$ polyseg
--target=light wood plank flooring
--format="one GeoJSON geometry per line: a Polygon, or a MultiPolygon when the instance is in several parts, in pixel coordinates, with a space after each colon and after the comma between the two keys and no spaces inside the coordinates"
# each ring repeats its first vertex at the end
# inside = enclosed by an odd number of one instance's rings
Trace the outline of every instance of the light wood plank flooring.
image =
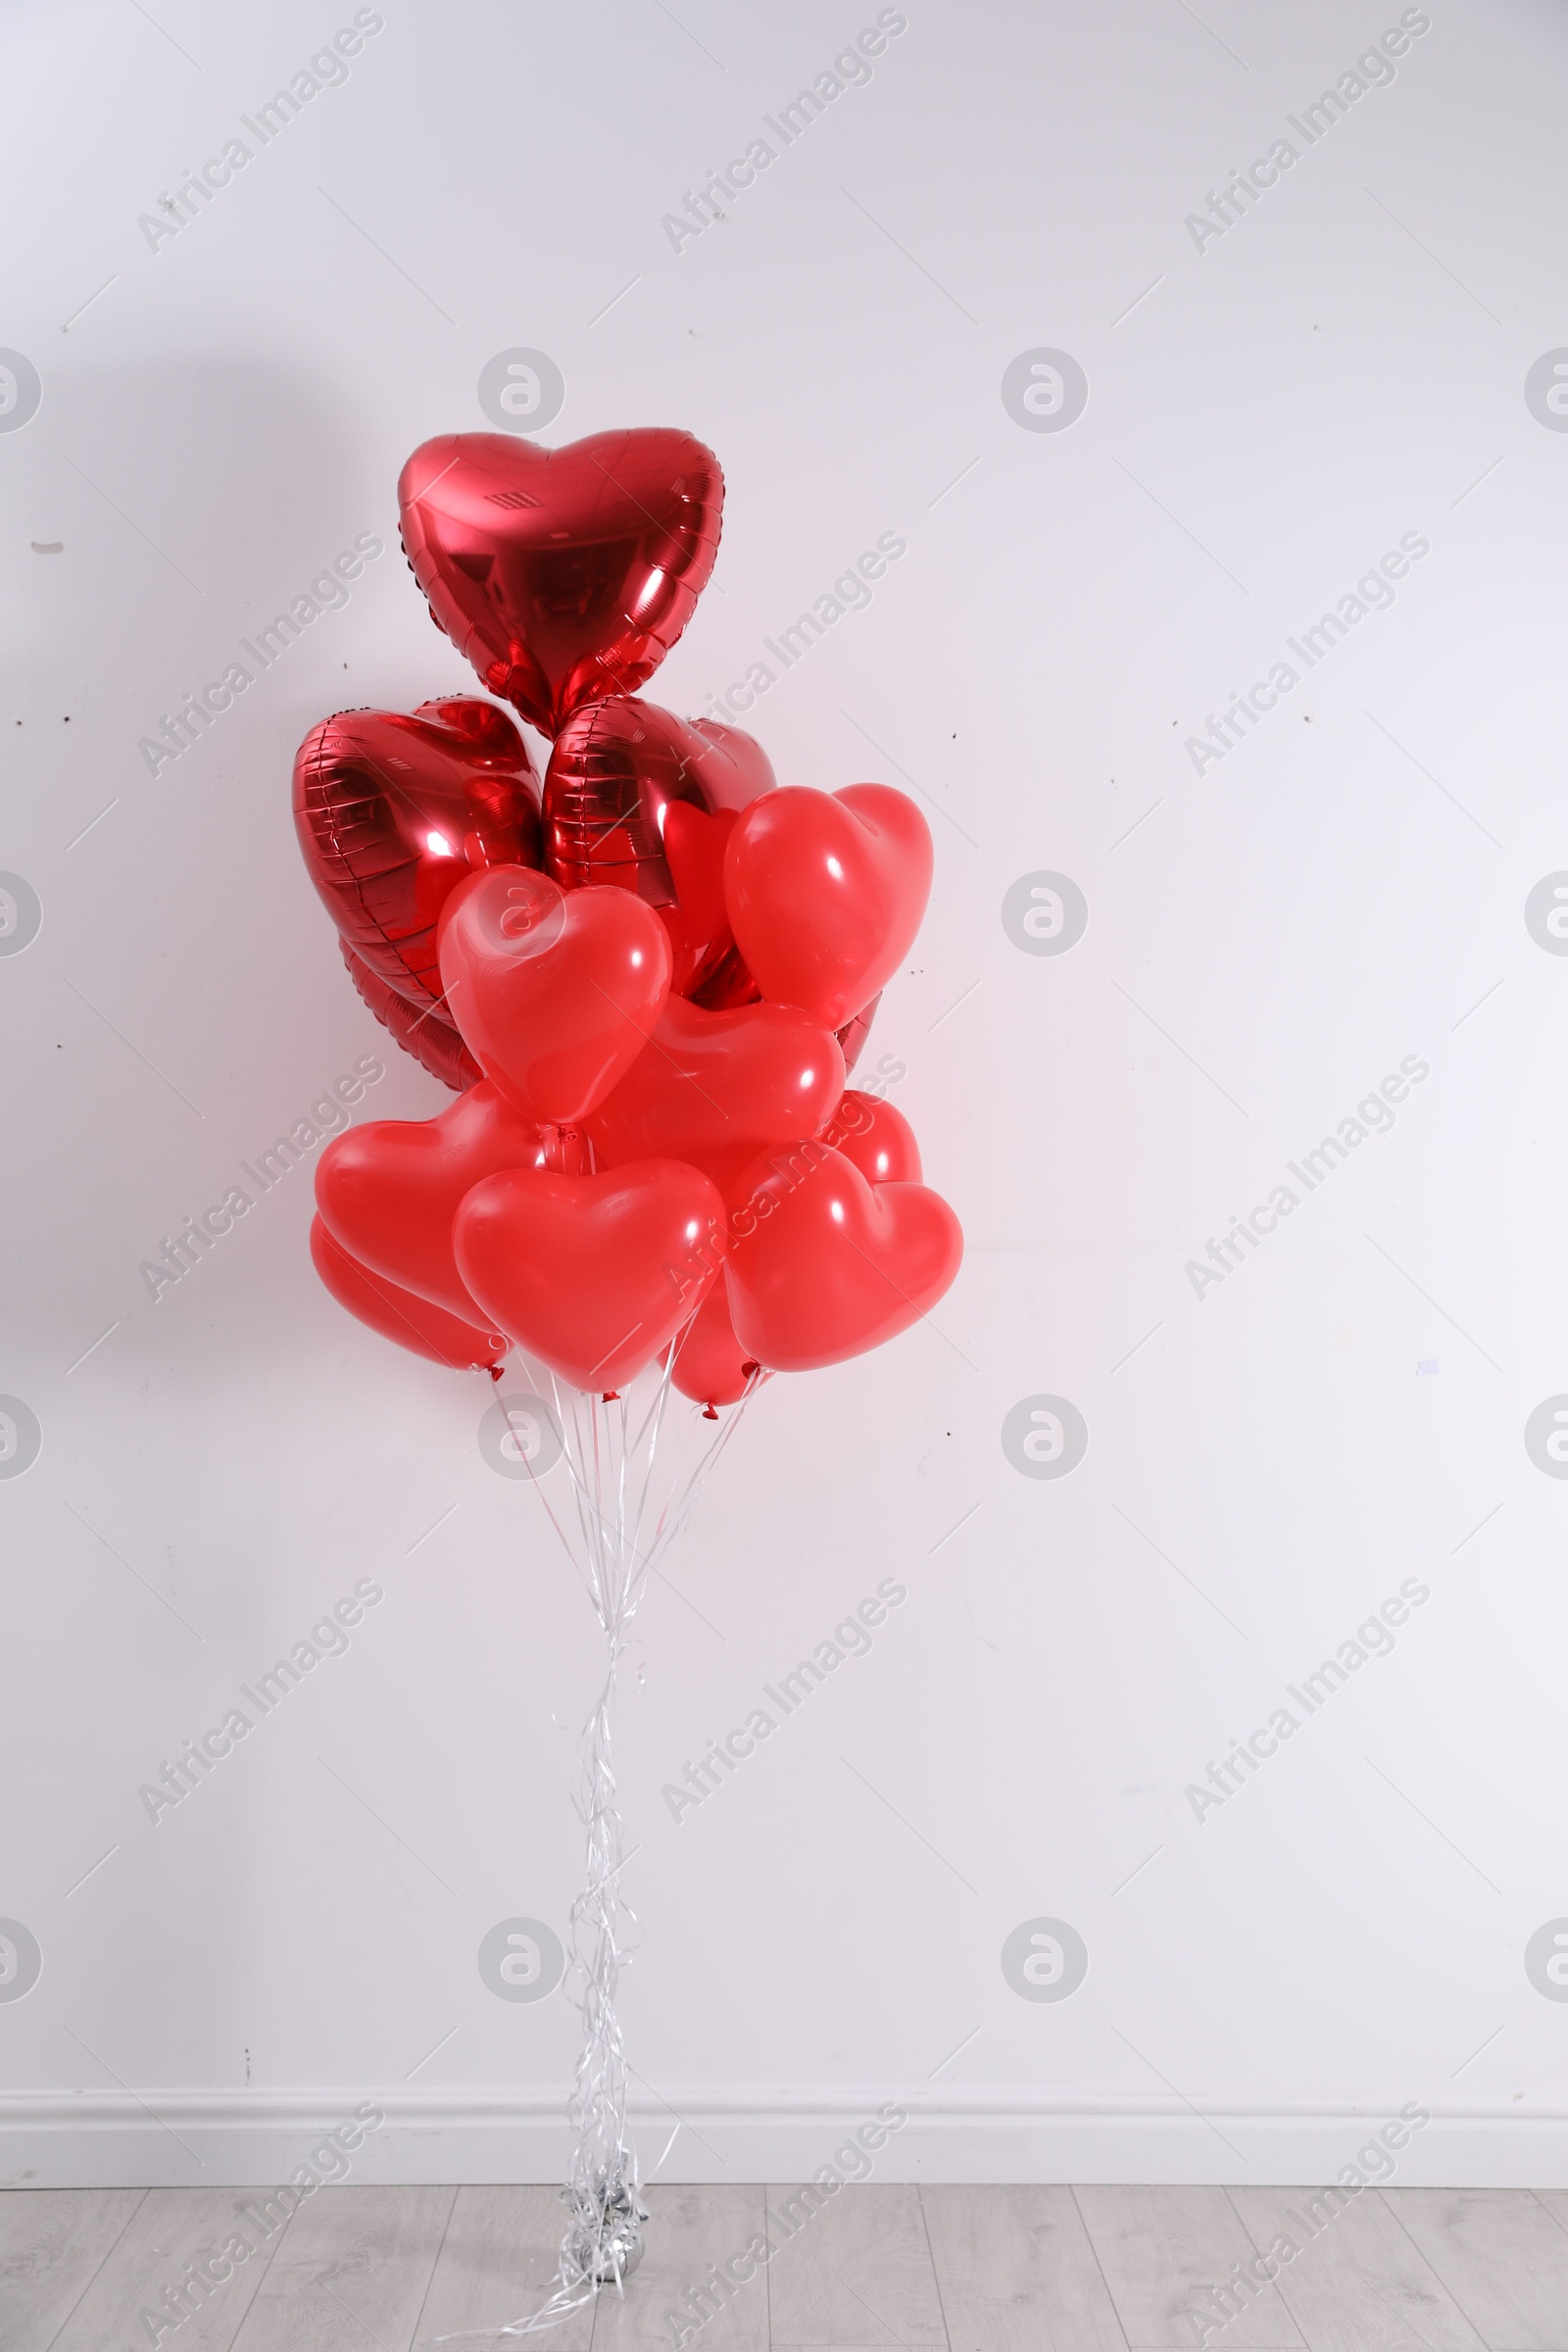
{"type": "MultiPolygon", "coordinates": [[[[865,2184],[831,2197],[787,2186],[654,2187],[646,2255],[622,2301],[610,2294],[551,2335],[560,2352],[646,2352],[688,2345],[705,2352],[1185,2352],[1205,2342],[1226,2352],[1568,2352],[1568,2191],[1371,2189],[1348,2202],[1333,2191],[1184,2187],[972,2188],[865,2184]]],[[[204,2352],[426,2352],[446,2332],[504,2326],[542,2301],[554,2273],[561,2210],[555,2191],[533,2187],[372,2187],[325,2188],[286,2214],[269,2189],[19,2191],[0,2193],[0,2345],[4,2352],[123,2352],[147,2344],[204,2352]]]]}

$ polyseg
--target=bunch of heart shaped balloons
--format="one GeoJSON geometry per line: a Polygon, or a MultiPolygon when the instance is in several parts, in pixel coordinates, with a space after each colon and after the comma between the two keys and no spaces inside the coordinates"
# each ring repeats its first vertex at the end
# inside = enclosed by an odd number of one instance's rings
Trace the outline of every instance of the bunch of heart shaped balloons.
{"type": "Polygon", "coordinates": [[[824,1367],[891,1339],[933,1306],[956,1274],[962,1239],[952,1209],[924,1184],[912,1132],[888,1103],[845,1086],[879,997],[911,947],[931,886],[931,837],[911,800],[875,782],[836,792],[781,786],[754,739],[714,720],[684,721],[636,695],[686,626],[715,557],[723,486],[716,459],[685,432],[646,429],[599,435],[554,452],[501,433],[443,436],[416,449],[399,481],[404,547],[437,624],[551,747],[542,781],[514,722],[492,701],[454,697],[403,711],[346,710],[314,728],[295,760],[295,814],[304,855],[361,994],[385,1027],[459,1098],[430,1120],[368,1123],[336,1138],[318,1163],[313,1257],[341,1303],[384,1335],[444,1364],[497,1368],[513,1342],[578,1390],[612,1394],[673,1347],[674,1385],[711,1409],[742,1397],[760,1373],[824,1367]]]}

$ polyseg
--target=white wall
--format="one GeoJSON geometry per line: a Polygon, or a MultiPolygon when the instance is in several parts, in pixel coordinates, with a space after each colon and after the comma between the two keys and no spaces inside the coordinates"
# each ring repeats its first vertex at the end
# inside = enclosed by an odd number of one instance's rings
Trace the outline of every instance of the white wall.
{"type": "MultiPolygon", "coordinates": [[[[9,2180],[273,2178],[359,2099],[385,2106],[365,2177],[553,2176],[574,2022],[564,2001],[506,2005],[478,1978],[479,1938],[510,1915],[564,1924],[579,1867],[570,1792],[594,1630],[530,1494],[485,1469],[474,1435],[489,1390],[396,1354],[339,1313],[309,1268],[307,1179],[294,1177],[155,1306],[136,1265],[381,1035],[351,992],[292,840],[288,762],[307,726],[345,702],[402,706],[468,684],[395,550],[397,468],[423,436],[484,425],[476,379],[497,351],[540,347],[567,383],[552,443],[623,422],[680,422],[719,451],[729,497],[719,571],[653,695],[695,711],[884,530],[908,556],[760,705],[755,723],[788,781],[908,780],[932,808],[939,873],[926,930],[873,1035],[970,1247],[937,1323],[865,1361],[764,1392],[646,1614],[621,1724],[643,1949],[623,2003],[651,2167],[680,2113],[665,2179],[808,2169],[879,2099],[911,2106],[886,2174],[1294,2179],[1335,2171],[1383,2114],[1429,2107],[1401,2179],[1568,2179],[1568,2010],[1526,1976],[1528,1939],[1568,1909],[1561,1828],[1564,1487],[1526,1454],[1526,1416],[1568,1385],[1566,962],[1526,931],[1526,894],[1568,862],[1562,750],[1568,443],[1526,407],[1526,369],[1564,342],[1561,149],[1568,46],[1555,9],[1432,0],[1430,32],[1228,232],[1198,250],[1183,218],[1349,66],[1399,8],[907,5],[907,30],[760,181],[677,255],[660,220],[875,17],[865,6],[532,9],[390,0],[364,53],[188,228],[150,252],[136,221],[352,16],[349,7],[12,9],[0,162],[13,239],[1,337],[40,370],[41,409],[1,442],[8,767],[0,864],[37,892],[42,930],[0,967],[7,1062],[2,1391],[37,1414],[42,1453],[0,1491],[1,1911],[38,1938],[42,1977],[0,2015],[9,2180]],[[353,1641],[176,1811],[149,1823],[136,1788],[362,1577],[386,1591],[353,1641]],[[731,1785],[676,1826],[659,1789],[887,1575],[908,1602],[731,1785]],[[148,775],[137,740],[362,530],[388,553],[180,761],[148,775]],[[1198,775],[1184,743],[1408,532],[1431,550],[1243,745],[1198,775]],[[1430,1075],[1242,1268],[1199,1298],[1184,1267],[1408,1055],[1430,1075]],[[1431,1597],[1252,1781],[1200,1822],[1185,1790],[1409,1578],[1431,1597]],[[1066,956],[1019,953],[999,914],[1009,885],[1042,868],[1076,880],[1091,920],[1066,956]],[[1039,346],[1073,354],[1091,396],[1068,431],[1020,430],[999,392],[1008,363],[1039,346]],[[1000,1443],[1008,1410],[1045,1392],[1082,1410],[1088,1456],[1060,1481],[1020,1477],[1000,1443]],[[1090,1971],[1069,2000],[1027,2002],[1003,1978],[1004,1939],[1039,1916],[1078,1930],[1090,1971]]],[[[392,1054],[367,1111],[423,1117],[445,1098],[392,1054]]]]}

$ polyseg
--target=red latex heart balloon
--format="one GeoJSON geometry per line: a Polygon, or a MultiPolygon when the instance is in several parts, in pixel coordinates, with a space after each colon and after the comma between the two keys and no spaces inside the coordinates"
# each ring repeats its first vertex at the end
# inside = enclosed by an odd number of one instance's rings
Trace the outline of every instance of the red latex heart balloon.
{"type": "Polygon", "coordinates": [[[600,1163],[613,1165],[658,1155],[686,1159],[724,1186],[767,1145],[813,1132],[837,1105],[845,1084],[842,1054],[832,1035],[794,1007],[760,1004],[711,1013],[671,995],[644,1051],[584,1125],[600,1163]]]}
{"type": "Polygon", "coordinates": [[[808,1140],[756,1161],[730,1192],[731,1251],[725,1267],[728,1303],[737,1341],[747,1354],[778,1371],[805,1371],[843,1361],[897,1336],[931,1308],[951,1286],[962,1258],[962,1236],[956,1215],[939,1195],[916,1183],[886,1183],[873,1187],[839,1152],[808,1140]]]}
{"type": "Polygon", "coordinates": [[[454,1243],[459,1269],[470,1293],[517,1343],[579,1390],[616,1391],[657,1355],[695,1309],[719,1271],[725,1240],[722,1202],[716,1188],[695,1168],[673,1159],[651,1159],[587,1178],[521,1169],[489,1177],[466,1197],[454,1222],[454,1243]]]}
{"type": "Polygon", "coordinates": [[[723,478],[713,454],[681,430],[647,428],[600,434],[554,451],[506,434],[448,434],[420,445],[402,470],[399,493],[404,548],[434,617],[489,687],[551,737],[583,703],[632,692],[650,676],[686,627],[717,553],[723,478]]]}
{"type": "Polygon", "coordinates": [[[461,1093],[482,1079],[482,1071],[465,1046],[458,1030],[435,1012],[420,1012],[366,965],[346,941],[338,941],[345,964],[363,1002],[389,1033],[397,1045],[448,1088],[461,1093]]]}
{"type": "Polygon", "coordinates": [[[761,1368],[740,1347],[730,1319],[724,1283],[714,1282],[690,1325],[674,1344],[672,1383],[680,1394],[709,1407],[709,1416],[716,1418],[716,1406],[738,1401],[761,1368]]]}
{"type": "Polygon", "coordinates": [[[308,870],[343,940],[373,975],[417,1011],[427,1011],[440,998],[434,932],[446,899],[470,872],[497,864],[537,866],[540,860],[539,783],[523,742],[509,715],[475,697],[425,703],[412,714],[366,710],[341,712],[315,728],[298,750],[294,771],[294,819],[308,870]]]}
{"type": "Polygon", "coordinates": [[[482,1179],[507,1168],[548,1164],[548,1147],[537,1126],[517,1112],[489,1081],[481,1080],[439,1116],[425,1121],[375,1121],[353,1127],[330,1142],[317,1165],[316,1196],[318,1210],[333,1238],[365,1266],[473,1324],[484,1319],[458,1273],[451,1243],[452,1221],[465,1195],[482,1179]]]}
{"type": "Polygon", "coordinates": [[[671,954],[659,917],[628,891],[596,886],[565,894],[545,874],[505,866],[473,878],[448,905],[439,935],[440,971],[449,1008],[481,1067],[515,1109],[542,1125],[576,1123],[604,1099],[643,1049],[667,997],[671,954]]]}
{"type": "Polygon", "coordinates": [[[907,1121],[886,1101],[856,1090],[847,1091],[830,1119],[817,1131],[816,1139],[842,1153],[873,1185],[893,1182],[921,1183],[922,1167],[915,1136],[907,1121]]]}
{"type": "Polygon", "coordinates": [[[673,956],[672,987],[689,994],[713,971],[732,945],[722,887],[722,855],[734,812],[710,816],[706,777],[711,770],[723,789],[734,789],[738,755],[733,745],[721,750],[700,729],[652,704],[624,696],[592,705],[569,718],[552,750],[543,792],[545,869],[565,889],[610,882],[632,891],[660,911],[670,934],[673,956]]]}
{"type": "Polygon", "coordinates": [[[355,1259],[333,1237],[318,1215],[313,1221],[310,1239],[312,1258],[321,1282],[338,1302],[372,1330],[414,1352],[452,1369],[484,1368],[493,1370],[505,1360],[510,1344],[502,1333],[483,1330],[385,1279],[355,1259]]]}
{"type": "Polygon", "coordinates": [[[914,940],[929,893],[934,859],[929,829],[914,803],[891,787],[859,783],[832,796],[802,788],[783,788],[757,801],[738,820],[726,853],[725,890],[733,936],[765,1000],[799,1005],[833,1029],[847,1023],[892,977],[914,940]]]}

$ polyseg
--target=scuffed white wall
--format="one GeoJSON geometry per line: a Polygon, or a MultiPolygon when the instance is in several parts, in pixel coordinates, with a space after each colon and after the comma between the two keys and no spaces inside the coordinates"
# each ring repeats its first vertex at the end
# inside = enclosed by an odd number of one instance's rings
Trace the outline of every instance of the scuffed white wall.
{"type": "Polygon", "coordinates": [[[598,1661],[590,1619],[533,1497],[480,1456],[488,1386],[399,1357],[340,1314],[308,1264],[309,1175],[295,1169],[155,1304],[136,1268],[367,1055],[384,1063],[354,1115],[423,1117],[444,1099],[359,1006],[293,844],[289,758],[319,714],[468,686],[397,553],[395,477],[420,438],[482,425],[481,372],[512,349],[546,353],[564,385],[551,443],[625,422],[679,422],[716,448],[729,479],[719,569],[652,696],[698,712],[753,672],[751,720],[788,782],[903,784],[931,813],[938,881],[911,966],[888,991],[868,1053],[968,1230],[966,1268],[938,1315],[878,1356],[762,1393],[646,1612],[621,1722],[642,1949],[624,1995],[649,2164],[684,2116],[664,2176],[806,2170],[886,2098],[910,2107],[887,2168],[1301,2179],[1345,2162],[1373,2115],[1430,2107],[1403,2177],[1540,2178],[1564,2162],[1560,1717],[1565,1484],[1526,1418],[1567,1391],[1568,977],[1549,878],[1568,870],[1564,794],[1561,127],[1568,59],[1556,11],[1436,0],[1430,9],[956,7],[927,0],[788,147],[764,127],[878,13],[812,0],[794,11],[385,7],[349,65],[171,237],[138,226],[354,16],[351,10],[12,12],[0,164],[15,239],[0,338],[38,371],[38,413],[1,437],[7,776],[0,867],[24,881],[0,971],[7,1071],[1,1390],[37,1417],[39,1457],[0,1487],[1,1914],[36,1939],[43,1973],[0,2013],[9,2178],[281,2178],[318,2132],[373,2095],[389,2118],[356,2162],[414,2178],[556,2166],[570,2012],[493,1997],[476,1956],[503,1921],[564,1927],[578,1869],[573,1759],[598,1661]],[[890,1579],[907,1595],[724,1786],[676,1820],[660,1790],[890,1579]],[[150,1821],[136,1791],[367,1580],[382,1597],[178,1806],[150,1821]],[[349,592],[154,776],[137,746],[333,561],[378,543],[349,592]],[[765,649],[883,534],[907,551],[788,671],[765,649]],[[1013,1466],[1031,1414],[1073,1406],[1088,1445],[1060,1478],[1013,1466]],[[699,233],[666,222],[756,138],[777,154],[699,233]],[[1219,232],[1195,219],[1281,139],[1298,157],[1219,232]],[[1346,110],[1311,141],[1289,125],[1328,88],[1346,110]],[[1352,61],[1424,16],[1388,74],[1352,61]],[[1208,730],[1271,675],[1223,757],[1208,730]]]}

